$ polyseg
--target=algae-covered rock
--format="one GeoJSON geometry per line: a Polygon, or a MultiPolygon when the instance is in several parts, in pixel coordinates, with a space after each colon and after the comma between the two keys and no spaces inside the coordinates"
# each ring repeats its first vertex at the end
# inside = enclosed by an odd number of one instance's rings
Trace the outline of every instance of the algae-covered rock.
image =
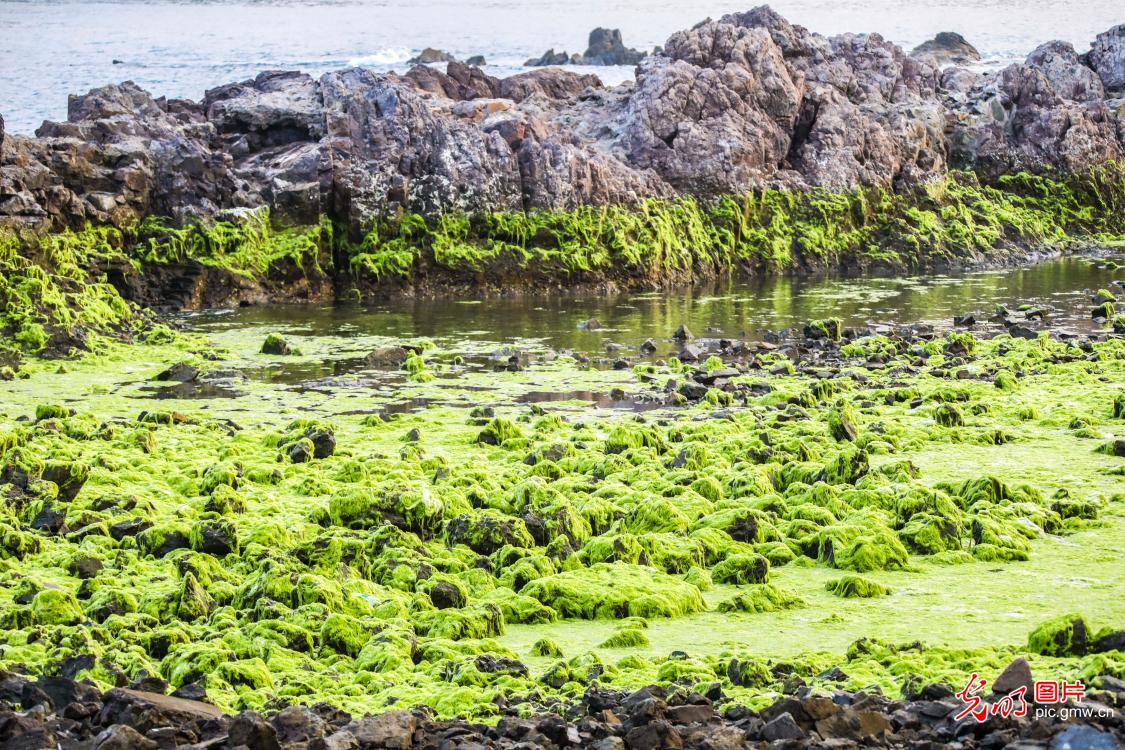
{"type": "Polygon", "coordinates": [[[419,482],[396,482],[374,488],[357,487],[338,490],[331,498],[328,510],[332,523],[350,528],[361,529],[379,528],[389,524],[395,528],[414,533],[424,538],[431,538],[441,529],[445,516],[445,505],[437,494],[429,485],[419,482]]]}
{"type": "Polygon", "coordinates": [[[199,583],[193,574],[189,573],[184,576],[180,589],[173,603],[176,616],[187,623],[207,616],[215,606],[214,602],[208,593],[199,583]]]}
{"type": "Polygon", "coordinates": [[[617,619],[630,616],[650,617],[674,617],[701,611],[706,607],[698,588],[677,578],[644,566],[615,563],[602,563],[584,569],[565,572],[535,581],[526,586],[522,593],[533,597],[557,611],[561,616],[585,619],[617,619]]]}
{"type": "Polygon", "coordinates": [[[1052,619],[1040,624],[1029,634],[1027,648],[1032,653],[1058,657],[1069,656],[1080,656],[1086,653],[1091,632],[1084,618],[1079,614],[1067,614],[1052,619]]]}
{"type": "Polygon", "coordinates": [[[523,432],[517,425],[508,420],[498,417],[491,420],[477,436],[476,442],[482,444],[502,446],[509,440],[517,440],[523,437],[523,432]]]}
{"type": "Polygon", "coordinates": [[[223,519],[203,520],[192,527],[189,537],[189,542],[192,548],[197,551],[221,557],[237,552],[239,548],[239,542],[235,525],[223,519]]]}
{"type": "Polygon", "coordinates": [[[320,629],[320,641],[324,647],[346,655],[354,657],[358,656],[370,637],[374,633],[365,624],[356,618],[345,614],[333,613],[325,619],[320,629]]]}
{"type": "Polygon", "coordinates": [[[950,427],[963,426],[965,422],[963,414],[959,408],[954,404],[948,403],[941,403],[933,410],[933,416],[936,423],[945,427],[950,427]]]}
{"type": "Polygon", "coordinates": [[[732,612],[755,613],[772,612],[803,607],[807,604],[805,600],[795,593],[787,589],[768,583],[750,586],[732,597],[719,603],[718,608],[720,612],[732,612]]]}
{"type": "Polygon", "coordinates": [[[531,596],[500,586],[481,597],[480,602],[495,605],[500,609],[505,623],[520,624],[539,624],[553,622],[559,619],[558,613],[531,596]]]}
{"type": "Polygon", "coordinates": [[[445,535],[448,543],[452,545],[463,544],[483,555],[491,555],[506,546],[521,548],[533,548],[535,543],[523,520],[519,518],[509,517],[495,511],[483,510],[470,514],[465,514],[452,519],[446,524],[445,535]]]}
{"type": "Polygon", "coordinates": [[[891,594],[890,588],[870,579],[855,575],[848,575],[825,583],[826,590],[835,595],[844,598],[872,598],[891,594]]]}
{"type": "Polygon", "coordinates": [[[1009,371],[1005,370],[1001,370],[994,376],[994,385],[999,389],[1005,391],[1011,391],[1015,390],[1018,384],[1015,375],[1009,371]]]}
{"type": "Polygon", "coordinates": [[[541,638],[532,645],[530,653],[534,656],[545,657],[555,657],[560,658],[564,656],[561,648],[554,640],[547,638],[541,638]]]}
{"type": "Polygon", "coordinates": [[[735,554],[727,557],[712,568],[712,577],[715,583],[726,583],[739,585],[764,583],[768,581],[770,568],[770,564],[767,558],[759,554],[735,554]]]}
{"type": "Polygon", "coordinates": [[[807,323],[804,328],[804,333],[807,338],[814,339],[826,339],[832,341],[839,341],[842,333],[842,323],[840,319],[836,318],[813,320],[807,323]]]}
{"type": "Polygon", "coordinates": [[[482,603],[462,609],[437,610],[419,613],[413,620],[416,629],[419,634],[435,638],[446,638],[451,640],[488,638],[503,634],[505,627],[505,622],[502,609],[494,603],[482,603]]]}
{"type": "Polygon", "coordinates": [[[35,620],[38,624],[50,626],[63,625],[75,625],[83,619],[84,613],[73,595],[66,591],[56,588],[45,588],[37,593],[31,601],[31,609],[35,620]]]}
{"type": "Polygon", "coordinates": [[[264,340],[260,350],[260,354],[280,356],[286,356],[294,354],[295,352],[285,338],[277,334],[269,334],[264,340]]]}
{"type": "Polygon", "coordinates": [[[858,435],[858,418],[855,410],[849,405],[844,403],[829,412],[828,421],[830,432],[835,440],[854,442],[858,435]]]}
{"type": "Polygon", "coordinates": [[[650,644],[648,638],[641,628],[628,627],[617,630],[597,647],[602,648],[647,648],[650,644]]]}
{"type": "Polygon", "coordinates": [[[335,429],[331,424],[317,420],[299,419],[289,424],[279,445],[280,453],[294,463],[304,463],[314,460],[321,460],[333,455],[336,449],[335,429]]]}

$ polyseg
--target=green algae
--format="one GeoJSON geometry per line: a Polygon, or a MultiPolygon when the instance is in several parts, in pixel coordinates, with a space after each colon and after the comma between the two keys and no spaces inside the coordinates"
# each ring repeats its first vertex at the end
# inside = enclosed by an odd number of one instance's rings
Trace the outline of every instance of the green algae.
{"type": "Polygon", "coordinates": [[[892,592],[890,588],[876,581],[856,575],[848,575],[829,582],[824,586],[830,593],[843,598],[870,598],[888,595],[892,592]]]}
{"type": "MultiPolygon", "coordinates": [[[[952,388],[940,378],[912,378],[918,397],[932,403],[989,403],[987,415],[965,411],[966,428],[984,419],[1015,434],[1013,443],[984,446],[962,440],[905,400],[863,408],[859,446],[837,441],[828,427],[835,404],[811,404],[805,420],[761,426],[754,404],[721,419],[695,419],[711,412],[708,404],[665,413],[663,422],[639,423],[624,415],[583,415],[581,426],[501,405],[497,416],[519,427],[526,444],[505,449],[475,440],[483,426],[447,406],[377,424],[344,413],[368,397],[338,396],[330,407],[291,393],[276,407],[263,386],[238,404],[270,404],[251,416],[217,403],[207,412],[177,402],[145,426],[154,450],[146,453],[134,442],[132,428],[96,429],[118,415],[134,426],[138,407],[118,395],[93,395],[78,410],[93,419],[52,414],[39,428],[0,420],[0,428],[13,435],[0,465],[31,467],[43,487],[19,494],[20,509],[4,521],[42,545],[26,564],[43,580],[77,591],[70,564],[78,551],[99,553],[121,582],[80,608],[115,623],[109,644],[92,646],[98,664],[88,675],[106,685],[144,669],[178,682],[206,679],[209,692],[225,707],[259,707],[278,696],[322,696],[337,704],[372,710],[398,701],[488,718],[492,697],[542,691],[573,696],[594,682],[625,686],[657,681],[691,685],[731,679],[714,637],[751,643],[761,653],[738,663],[762,665],[784,653],[753,632],[786,632],[806,649],[826,648],[827,654],[803,657],[798,673],[810,679],[839,664],[854,682],[903,691],[905,671],[950,679],[975,665],[998,670],[1050,609],[1017,581],[997,602],[1037,602],[1011,618],[995,606],[942,634],[971,604],[950,613],[938,593],[996,568],[1041,581],[1023,568],[1070,539],[1084,539],[1087,576],[1104,588],[1114,581],[1089,556],[1115,560],[1106,544],[1121,532],[1112,478],[1102,473],[1116,463],[1067,431],[1074,415],[1111,415],[1113,395],[1098,378],[1120,373],[1120,344],[1099,344],[1100,362],[1052,364],[1051,377],[1035,372],[1062,344],[977,341],[976,352],[1028,371],[1016,393],[1002,393],[986,380],[952,388]],[[49,464],[90,466],[87,479],[66,511],[67,533],[55,536],[29,527],[60,486],[43,476],[49,464]],[[842,567],[895,589],[894,606],[863,615],[824,588],[842,567]],[[322,458],[293,463],[279,449],[290,434],[302,437],[313,424],[293,421],[294,411],[330,414],[336,449],[322,458]],[[978,649],[872,647],[845,660],[846,645],[862,634],[909,639],[975,638],[989,617],[998,618],[978,649]],[[644,614],[648,644],[619,647],[640,658],[612,666],[593,656],[625,614],[644,614]],[[203,525],[229,523],[239,544],[224,555],[202,550],[203,525]],[[575,658],[552,666],[536,662],[530,644],[548,636],[575,658]],[[530,672],[481,670],[474,661],[482,655],[525,659],[530,672]],[[768,561],[769,584],[734,585],[716,580],[716,568],[735,579],[760,568],[757,555],[768,561]],[[152,529],[118,539],[105,533],[118,521],[134,519],[155,523],[152,529]],[[402,435],[415,428],[423,437],[425,453],[402,455],[402,435]],[[997,562],[949,564],[935,556],[956,551],[997,562]],[[768,608],[773,591],[803,599],[805,607],[768,608]],[[765,429],[775,453],[749,461],[765,429]],[[1066,472],[1031,458],[1059,450],[1066,472]],[[1063,519],[1106,522],[1104,528],[1064,528],[1063,519]],[[222,417],[236,418],[243,428],[230,434],[217,426],[222,417]],[[856,625],[818,624],[837,610],[856,625]],[[1041,418],[1027,422],[1017,412],[1035,403],[1041,418]],[[745,593],[735,615],[721,605],[745,593]],[[686,650],[692,658],[667,658],[673,650],[686,650]],[[886,435],[866,437],[877,422],[886,435]]],[[[25,608],[0,597],[0,611],[18,628],[1,659],[43,672],[79,648],[70,624],[48,626],[63,650],[25,641],[25,608]]],[[[32,386],[90,378],[80,361],[72,374],[41,372],[14,392],[13,414],[32,415],[45,398],[32,386]]],[[[737,670],[738,700],[752,703],[778,684],[755,666],[737,670]]],[[[1078,587],[1082,610],[1104,622],[1120,621],[1111,601],[1088,607],[1097,590],[1078,587]]],[[[814,387],[807,375],[778,375],[773,382],[795,395],[814,387]]],[[[1070,656],[1049,669],[1070,672],[1116,668],[1070,656]]],[[[876,392],[886,385],[877,377],[865,387],[876,392]]],[[[551,377],[547,367],[528,377],[551,377]]]]}
{"type": "Polygon", "coordinates": [[[630,648],[647,647],[650,645],[647,637],[643,629],[634,627],[627,627],[619,629],[612,635],[600,644],[599,648],[611,649],[622,648],[630,648]]]}
{"type": "Polygon", "coordinates": [[[754,614],[806,607],[806,601],[792,591],[769,583],[763,583],[748,587],[733,597],[722,601],[718,606],[718,612],[740,612],[754,614]]]}
{"type": "MultiPolygon", "coordinates": [[[[360,230],[336,226],[328,216],[306,226],[277,227],[266,210],[240,212],[234,218],[181,225],[156,216],[124,227],[90,226],[48,235],[22,235],[6,229],[0,236],[0,345],[8,354],[99,350],[105,336],[158,343],[174,335],[123,297],[102,268],[141,274],[153,267],[190,263],[268,285],[276,275],[295,274],[318,281],[351,279],[352,287],[337,289],[340,299],[355,299],[398,279],[479,277],[493,271],[510,280],[514,268],[532,282],[617,279],[633,286],[729,274],[735,270],[779,271],[795,267],[876,266],[916,267],[950,259],[1002,258],[1031,244],[1064,246],[1086,240],[1109,241],[1124,234],[1125,179],[1122,164],[1109,163],[1083,173],[1064,177],[1018,173],[985,185],[971,172],[951,172],[940,180],[897,191],[868,187],[846,192],[767,190],[706,200],[649,198],[630,205],[463,215],[455,212],[429,218],[413,214],[376,218],[360,230]]],[[[840,320],[831,318],[809,324],[813,334],[838,340],[840,320]]],[[[1095,314],[1114,320],[1113,301],[1104,298],[1095,314]]],[[[434,376],[427,369],[411,373],[421,383],[434,376]]]]}
{"type": "Polygon", "coordinates": [[[1092,632],[1081,614],[1067,614],[1042,623],[1028,635],[1027,648],[1029,652],[1050,656],[1082,656],[1086,650],[1088,637],[1092,632]]]}
{"type": "Polygon", "coordinates": [[[569,571],[537,580],[528,585],[523,592],[558,611],[562,617],[588,619],[615,619],[632,616],[645,617],[674,617],[701,611],[704,607],[702,595],[696,587],[654,569],[621,563],[599,563],[583,570],[569,571]]]}

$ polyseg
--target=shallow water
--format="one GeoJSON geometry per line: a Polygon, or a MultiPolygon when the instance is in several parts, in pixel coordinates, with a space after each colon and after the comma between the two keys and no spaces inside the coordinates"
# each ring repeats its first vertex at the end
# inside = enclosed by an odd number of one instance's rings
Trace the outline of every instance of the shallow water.
{"type": "MultiPolygon", "coordinates": [[[[999,304],[1013,311],[1023,303],[1045,310],[1052,327],[1082,333],[1099,327],[1089,316],[1089,296],[1125,276],[1125,269],[1112,268],[1104,259],[1065,257],[1025,267],[944,275],[842,278],[778,277],[728,283],[722,286],[636,294],[561,297],[521,296],[485,300],[406,300],[373,307],[336,307],[268,306],[187,316],[188,325],[211,334],[268,325],[293,336],[324,337],[398,336],[404,339],[424,337],[469,355],[488,355],[494,347],[518,342],[521,348],[571,350],[600,354],[612,342],[634,348],[647,338],[667,339],[678,326],[685,323],[698,337],[759,338],[769,331],[802,325],[813,318],[839,317],[847,328],[928,321],[940,330],[952,327],[953,315],[976,314],[978,332],[990,327],[986,319],[999,304]],[[594,331],[579,326],[593,317],[602,325],[594,331]]],[[[660,343],[657,354],[670,352],[670,343],[660,343]]]]}
{"type": "MultiPolygon", "coordinates": [[[[551,48],[582,53],[592,27],[620,27],[628,46],[646,50],[663,43],[670,34],[706,18],[748,9],[758,3],[744,0],[709,0],[692,4],[661,0],[572,1],[542,0],[428,0],[310,0],[268,1],[190,0],[146,2],[85,2],[77,0],[4,0],[0,2],[0,108],[12,132],[30,132],[45,119],[65,119],[67,95],[114,82],[130,79],[159,95],[198,99],[206,89],[272,69],[300,69],[315,73],[356,65],[402,72],[408,59],[425,46],[441,47],[462,58],[482,53],[491,61],[487,71],[498,76],[517,72],[526,59],[551,48]]],[[[1119,0],[1007,0],[938,0],[923,4],[899,0],[774,0],[773,7],[793,21],[825,34],[876,31],[909,49],[943,29],[962,32],[994,66],[1018,60],[1043,41],[1062,38],[1083,52],[1096,34],[1125,20],[1119,0]]],[[[590,69],[610,84],[632,77],[632,67],[590,69]]]]}

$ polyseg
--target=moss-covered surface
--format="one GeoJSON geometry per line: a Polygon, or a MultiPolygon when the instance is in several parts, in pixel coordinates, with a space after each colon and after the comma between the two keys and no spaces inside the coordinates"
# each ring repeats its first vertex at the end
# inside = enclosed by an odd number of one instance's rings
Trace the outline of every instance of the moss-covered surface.
{"type": "Polygon", "coordinates": [[[910,692],[924,680],[963,684],[970,672],[995,675],[1018,653],[1030,653],[1036,676],[1125,676],[1125,655],[1090,651],[1102,630],[1124,625],[1125,460],[1098,449],[1125,432],[1118,405],[1125,380],[1125,341],[1107,340],[1082,348],[1046,334],[1038,338],[882,335],[821,337],[803,357],[764,347],[753,356],[723,357],[738,373],[709,387],[726,398],[677,398],[695,370],[709,378],[724,368],[637,358],[632,369],[591,369],[579,356],[550,356],[533,342],[512,355],[486,343],[387,339],[342,327],[336,336],[302,335],[299,328],[229,326],[146,346],[106,343],[100,353],[64,363],[29,358],[0,398],[0,667],[47,674],[95,658],[79,675],[109,686],[157,673],[176,686],[202,681],[213,701],[230,709],[324,700],[358,711],[425,703],[442,715],[494,716],[497,694],[527,700],[528,711],[558,696],[574,698],[595,681],[625,687],[661,682],[693,687],[719,681],[735,701],[765,703],[793,673],[826,690],[842,683],[817,676],[839,666],[847,686],[910,692]],[[529,392],[584,393],[618,389],[630,408],[593,409],[580,399],[521,404],[529,392]],[[365,365],[363,355],[394,342],[417,352],[394,370],[365,365]],[[153,380],[173,363],[201,371],[187,384],[153,380]],[[261,353],[268,334],[283,334],[291,353],[261,353]],[[837,594],[882,587],[891,595],[857,599],[837,594]],[[1013,374],[1013,388],[995,385],[1001,372],[1013,374]],[[1084,644],[1078,637],[1073,612],[1082,612],[1084,644]],[[955,406],[959,421],[938,416],[955,406]]]}
{"type": "MultiPolygon", "coordinates": [[[[337,298],[353,301],[403,288],[481,285],[503,288],[610,283],[630,288],[653,287],[743,272],[773,272],[818,268],[914,268],[951,263],[1001,262],[1032,250],[1125,237],[1125,165],[1110,163],[1084,174],[1055,178],[1017,173],[985,186],[973,173],[955,172],[940,180],[900,192],[866,188],[846,193],[773,190],[706,201],[649,199],[630,206],[589,206],[571,210],[423,217],[411,214],[378,223],[363,236],[350,236],[325,216],[315,225],[276,228],[265,210],[203,224],[175,227],[154,216],[130,228],[94,227],[47,236],[27,236],[0,229],[0,357],[13,360],[18,352],[59,354],[98,349],[102,337],[165,336],[140,309],[125,300],[140,286],[140,296],[165,305],[178,277],[161,270],[193,265],[227,274],[230,297],[217,299],[235,304],[240,287],[259,285],[276,301],[292,301],[294,285],[310,279],[334,288],[337,298]]],[[[1094,313],[1114,319],[1113,302],[1105,298],[1094,313]]],[[[838,334],[831,319],[815,322],[823,336],[838,334]]]]}
{"type": "Polygon", "coordinates": [[[515,403],[529,390],[621,389],[660,401],[666,379],[686,379],[691,365],[642,364],[634,370],[590,370],[568,355],[497,373],[483,352],[412,342],[432,379],[415,380],[412,371],[372,372],[350,354],[387,344],[380,337],[300,337],[299,353],[260,354],[269,329],[235,329],[148,346],[107,344],[103,353],[60,365],[31,359],[0,402],[0,616],[5,630],[0,667],[51,673],[90,653],[96,665],[80,674],[110,686],[157,673],[177,686],[198,681],[227,709],[323,699],[364,712],[401,704],[427,704],[440,714],[492,715],[496,693],[529,699],[529,709],[552,696],[576,696],[594,681],[621,686],[724,683],[737,702],[762,703],[793,673],[813,682],[830,667],[843,668],[848,686],[909,690],[923,680],[957,684],[972,671],[997,672],[1017,653],[1030,652],[1037,675],[1123,676],[1125,657],[1075,647],[1072,610],[1089,618],[1087,641],[1123,622],[1123,460],[1095,449],[1124,432],[1117,404],[1125,377],[1125,341],[1107,341],[1084,351],[1049,336],[984,340],[959,334],[922,341],[875,334],[839,345],[838,375],[827,389],[815,365],[764,352],[728,385],[731,406],[673,400],[641,417],[626,410],[592,410],[574,401],[531,407],[515,403]],[[151,399],[151,380],[174,363],[186,363],[232,387],[234,397],[151,399]],[[997,372],[1017,373],[1017,388],[996,388],[997,372]],[[938,417],[942,406],[956,406],[960,423],[938,417]],[[334,357],[334,379],[316,375],[334,357]],[[840,598],[882,589],[892,596],[840,598]],[[402,401],[424,407],[397,415],[402,401]]]}

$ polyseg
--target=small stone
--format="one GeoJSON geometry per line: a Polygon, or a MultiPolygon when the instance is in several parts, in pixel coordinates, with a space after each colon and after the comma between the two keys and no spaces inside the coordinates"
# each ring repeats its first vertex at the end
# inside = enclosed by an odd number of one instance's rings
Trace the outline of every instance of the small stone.
{"type": "Polygon", "coordinates": [[[158,381],[167,382],[187,383],[197,381],[201,371],[197,368],[186,364],[181,363],[173,365],[160,373],[154,379],[158,381]]]}
{"type": "Polygon", "coordinates": [[[781,740],[800,740],[805,738],[806,734],[796,722],[790,712],[784,712],[763,726],[761,732],[762,738],[768,741],[781,740]]]}
{"type": "Polygon", "coordinates": [[[367,717],[351,723],[346,728],[355,738],[363,748],[373,747],[391,750],[408,750],[412,743],[413,735],[417,727],[417,719],[409,712],[400,710],[367,717]]]}
{"type": "Polygon", "coordinates": [[[667,720],[657,719],[647,724],[635,727],[626,734],[625,740],[627,747],[631,750],[680,750],[683,746],[682,738],[679,733],[667,720]]]}
{"type": "Polygon", "coordinates": [[[252,711],[245,711],[233,719],[229,731],[229,745],[233,747],[245,746],[251,750],[280,750],[280,746],[273,726],[261,715],[252,711]]]}
{"type": "Polygon", "coordinates": [[[672,707],[666,710],[666,718],[674,724],[681,725],[706,722],[714,717],[714,711],[711,705],[685,705],[672,707]]]}
{"type": "Polygon", "coordinates": [[[126,725],[116,724],[104,730],[96,737],[94,747],[98,750],[156,750],[157,744],[141,735],[138,731],[126,725]]]}
{"type": "Polygon", "coordinates": [[[400,346],[389,346],[380,348],[367,354],[364,360],[368,367],[387,369],[396,369],[401,367],[404,363],[407,357],[407,352],[405,348],[400,346]]]}
{"type": "Polygon", "coordinates": [[[1006,695],[1022,687],[1026,687],[1026,697],[1031,698],[1033,689],[1033,680],[1030,665],[1026,658],[1020,657],[1012,661],[1000,674],[993,683],[992,688],[993,692],[1002,695],[1006,695]]]}
{"type": "Polygon", "coordinates": [[[688,344],[681,349],[678,356],[681,361],[695,362],[703,358],[705,351],[702,347],[692,344],[688,344]]]}

